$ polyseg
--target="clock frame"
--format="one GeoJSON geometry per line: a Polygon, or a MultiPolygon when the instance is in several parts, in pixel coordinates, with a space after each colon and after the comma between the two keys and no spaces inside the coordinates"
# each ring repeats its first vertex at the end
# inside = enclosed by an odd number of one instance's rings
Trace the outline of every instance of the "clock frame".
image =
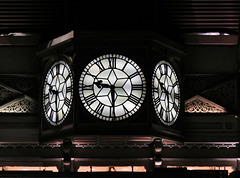
{"type": "Polygon", "coordinates": [[[44,121],[50,128],[54,129],[58,129],[65,125],[72,109],[73,101],[73,73],[71,65],[71,58],[67,56],[63,55],[59,55],[58,57],[54,57],[48,62],[47,67],[43,75],[42,94],[41,100],[42,102],[42,117],[44,121]]]}
{"type": "Polygon", "coordinates": [[[174,64],[175,63],[170,60],[160,60],[155,66],[153,73],[152,80],[152,99],[153,105],[157,118],[160,122],[166,126],[171,126],[175,124],[178,119],[180,115],[182,105],[180,79],[174,64]]]}

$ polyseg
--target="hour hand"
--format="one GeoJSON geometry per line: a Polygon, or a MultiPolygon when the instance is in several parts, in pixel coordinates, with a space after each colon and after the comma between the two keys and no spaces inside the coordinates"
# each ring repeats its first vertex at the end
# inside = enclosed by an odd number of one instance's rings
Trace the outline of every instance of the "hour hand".
{"type": "Polygon", "coordinates": [[[166,88],[165,88],[163,83],[161,82],[160,81],[160,85],[162,89],[162,91],[163,89],[165,93],[168,94],[168,92],[166,88]]]}
{"type": "Polygon", "coordinates": [[[111,88],[111,86],[107,84],[103,84],[102,82],[104,81],[100,80],[96,82],[93,83],[96,84],[97,87],[100,88],[111,88]]]}
{"type": "Polygon", "coordinates": [[[100,80],[98,81],[93,83],[99,88],[102,88],[102,80],[100,80]]]}
{"type": "Polygon", "coordinates": [[[51,87],[50,85],[49,92],[53,94],[58,94],[58,91],[52,89],[52,85],[51,87]]]}

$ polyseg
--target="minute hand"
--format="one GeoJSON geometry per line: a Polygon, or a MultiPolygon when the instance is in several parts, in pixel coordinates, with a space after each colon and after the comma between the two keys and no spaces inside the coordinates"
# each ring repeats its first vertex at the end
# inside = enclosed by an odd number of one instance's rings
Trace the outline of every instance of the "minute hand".
{"type": "Polygon", "coordinates": [[[111,97],[112,103],[113,113],[113,117],[115,117],[115,101],[114,97],[115,93],[115,87],[116,86],[102,83],[104,81],[100,80],[96,82],[93,83],[99,88],[110,88],[111,97]]]}
{"type": "Polygon", "coordinates": [[[167,99],[166,108],[168,112],[169,110],[169,94],[168,90],[164,87],[164,84],[160,82],[161,87],[164,91],[165,95],[166,94],[167,99]]]}
{"type": "Polygon", "coordinates": [[[111,96],[112,101],[113,113],[113,117],[115,117],[115,97],[114,99],[115,91],[115,86],[113,85],[110,86],[111,96]]]}

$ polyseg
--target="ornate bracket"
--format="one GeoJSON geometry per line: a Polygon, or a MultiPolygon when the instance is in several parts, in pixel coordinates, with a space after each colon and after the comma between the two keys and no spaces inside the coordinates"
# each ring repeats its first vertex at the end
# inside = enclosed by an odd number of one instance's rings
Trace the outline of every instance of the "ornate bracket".
{"type": "Polygon", "coordinates": [[[185,102],[185,112],[190,113],[225,113],[227,112],[225,108],[221,106],[198,95],[195,96],[186,101],[185,102]]]}

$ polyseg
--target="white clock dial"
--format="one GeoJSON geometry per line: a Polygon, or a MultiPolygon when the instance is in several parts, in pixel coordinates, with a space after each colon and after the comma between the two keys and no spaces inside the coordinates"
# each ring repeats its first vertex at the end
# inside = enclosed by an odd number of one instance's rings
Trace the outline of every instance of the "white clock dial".
{"type": "Polygon", "coordinates": [[[61,60],[56,62],[55,62],[48,71],[45,78],[43,89],[43,108],[45,117],[50,124],[54,126],[57,126],[61,124],[66,118],[70,110],[72,104],[73,92],[73,76],[69,66],[65,61],[61,60]]]}
{"type": "Polygon", "coordinates": [[[79,95],[82,102],[86,109],[93,115],[100,119],[107,121],[117,121],[125,119],[129,117],[135,113],[141,106],[144,100],[146,92],[146,85],[145,78],[140,68],[135,62],[128,58],[124,56],[116,54],[108,54],[99,57],[90,62],[86,67],[82,73],[80,77],[79,84],[79,95]]]}
{"type": "Polygon", "coordinates": [[[162,123],[168,126],[174,124],[178,117],[180,110],[180,87],[177,75],[174,69],[170,63],[166,61],[160,61],[156,66],[154,70],[152,81],[152,97],[155,110],[158,117],[162,123]]]}

